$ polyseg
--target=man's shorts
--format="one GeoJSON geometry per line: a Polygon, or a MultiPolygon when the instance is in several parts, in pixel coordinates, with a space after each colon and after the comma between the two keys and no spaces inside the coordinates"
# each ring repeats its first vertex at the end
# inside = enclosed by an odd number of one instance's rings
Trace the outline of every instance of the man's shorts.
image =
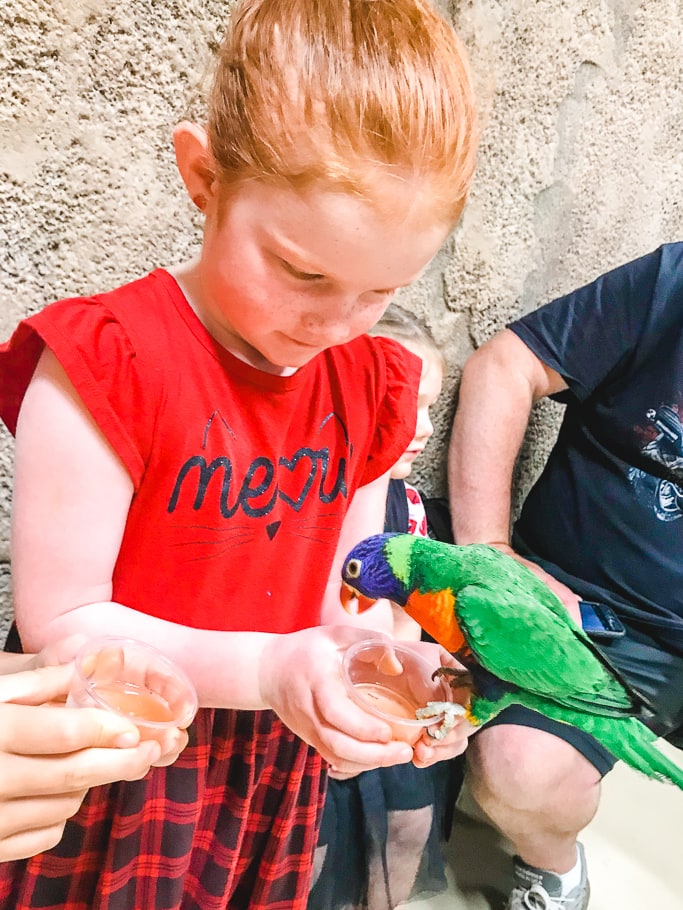
{"type": "MultiPolygon", "coordinates": [[[[683,657],[668,653],[653,639],[634,629],[621,617],[626,627],[626,635],[620,638],[595,643],[629,684],[646,697],[658,712],[651,721],[646,721],[647,725],[674,745],[683,749],[683,657]]],[[[561,723],[521,706],[513,705],[502,712],[485,726],[518,725],[546,731],[566,741],[581,753],[603,776],[613,768],[616,758],[592,736],[570,725],[561,723]]]]}

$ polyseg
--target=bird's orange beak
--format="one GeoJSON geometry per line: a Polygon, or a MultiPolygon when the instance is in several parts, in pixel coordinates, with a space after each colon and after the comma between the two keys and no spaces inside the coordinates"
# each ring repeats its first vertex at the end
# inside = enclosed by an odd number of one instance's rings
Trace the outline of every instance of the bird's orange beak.
{"type": "Polygon", "coordinates": [[[340,592],[340,600],[345,611],[350,614],[355,615],[363,613],[372,607],[377,602],[358,592],[345,582],[342,582],[340,592]]]}

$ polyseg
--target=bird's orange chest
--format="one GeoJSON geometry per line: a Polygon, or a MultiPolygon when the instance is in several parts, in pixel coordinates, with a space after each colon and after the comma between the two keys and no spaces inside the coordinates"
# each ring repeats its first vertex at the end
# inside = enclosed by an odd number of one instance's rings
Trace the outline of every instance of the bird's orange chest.
{"type": "Polygon", "coordinates": [[[451,589],[447,588],[439,591],[425,592],[413,591],[406,602],[405,610],[421,627],[447,650],[452,653],[457,652],[465,645],[465,639],[456,621],[454,608],[455,604],[455,597],[451,589]]]}

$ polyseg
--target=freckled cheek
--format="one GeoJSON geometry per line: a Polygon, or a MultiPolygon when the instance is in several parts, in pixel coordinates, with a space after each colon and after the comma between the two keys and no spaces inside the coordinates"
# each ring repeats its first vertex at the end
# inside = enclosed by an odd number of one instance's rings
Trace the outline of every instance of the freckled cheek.
{"type": "Polygon", "coordinates": [[[349,341],[369,331],[377,323],[386,306],[369,306],[357,300],[353,301],[336,296],[320,293],[303,295],[281,295],[280,313],[295,321],[303,332],[318,335],[322,342],[333,344],[349,341]]]}
{"type": "Polygon", "coordinates": [[[336,333],[340,331],[345,331],[352,321],[351,317],[342,304],[319,298],[309,297],[304,301],[300,301],[298,308],[294,302],[289,311],[297,314],[299,323],[305,331],[322,334],[330,332],[336,333]]]}
{"type": "Polygon", "coordinates": [[[349,314],[348,322],[349,338],[355,338],[372,330],[382,316],[389,302],[388,299],[386,304],[375,305],[369,306],[370,305],[357,304],[352,313],[349,314]]]}
{"type": "Polygon", "coordinates": [[[277,321],[286,321],[291,308],[286,294],[280,286],[266,275],[251,270],[246,264],[239,272],[225,275],[225,283],[226,291],[231,294],[236,302],[242,302],[244,306],[263,313],[267,317],[271,318],[275,317],[277,321]],[[249,280],[243,280],[243,276],[249,275],[249,280]]]}

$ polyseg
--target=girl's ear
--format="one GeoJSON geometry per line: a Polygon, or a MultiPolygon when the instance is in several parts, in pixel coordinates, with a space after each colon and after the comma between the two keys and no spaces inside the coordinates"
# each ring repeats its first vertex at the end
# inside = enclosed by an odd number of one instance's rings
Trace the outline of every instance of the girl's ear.
{"type": "Polygon", "coordinates": [[[215,168],[208,144],[208,135],[202,127],[188,121],[183,121],[176,126],[173,133],[174,144],[177,166],[192,202],[203,212],[215,191],[215,168]]]}

